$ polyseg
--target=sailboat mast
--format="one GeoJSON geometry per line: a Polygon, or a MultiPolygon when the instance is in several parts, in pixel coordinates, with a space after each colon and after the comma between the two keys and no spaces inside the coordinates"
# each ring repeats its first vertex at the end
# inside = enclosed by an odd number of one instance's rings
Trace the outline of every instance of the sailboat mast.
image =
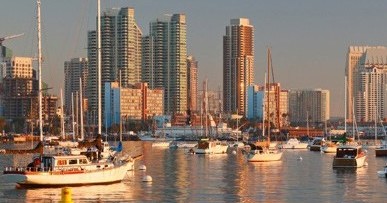
{"type": "Polygon", "coordinates": [[[345,110],[344,108],[345,112],[345,117],[344,121],[345,129],[345,134],[347,131],[347,76],[345,76],[345,101],[344,99],[345,105],[345,110]]]}
{"type": "Polygon", "coordinates": [[[263,107],[262,116],[262,125],[263,123],[262,131],[262,135],[264,138],[265,134],[265,104],[264,104],[266,93],[266,86],[267,88],[266,84],[267,80],[266,82],[266,74],[265,72],[264,79],[264,91],[263,100],[262,109],[263,107]]]}
{"type": "Polygon", "coordinates": [[[83,91],[82,86],[82,80],[83,79],[79,78],[80,84],[80,88],[79,86],[80,92],[80,126],[81,140],[84,140],[84,133],[83,118],[83,94],[82,89],[83,91]]]}
{"type": "Polygon", "coordinates": [[[120,115],[119,122],[120,120],[119,126],[120,124],[119,129],[120,127],[119,131],[120,129],[120,142],[122,142],[122,115],[121,100],[122,93],[121,88],[122,87],[121,80],[121,69],[119,72],[119,117],[120,115]]]}
{"type": "Polygon", "coordinates": [[[97,62],[98,82],[97,87],[98,91],[98,134],[101,134],[102,124],[102,111],[101,92],[101,28],[100,9],[100,0],[97,0],[97,62]]]}
{"type": "Polygon", "coordinates": [[[268,64],[267,70],[268,68],[267,83],[267,101],[267,109],[268,131],[268,143],[270,143],[270,128],[271,130],[270,121],[270,90],[270,75],[271,59],[271,55],[270,48],[268,48],[268,54],[267,58],[268,64]]]}
{"type": "Polygon", "coordinates": [[[38,90],[39,110],[39,125],[40,137],[40,141],[43,141],[43,137],[42,110],[42,78],[41,74],[42,70],[42,60],[41,41],[41,12],[40,14],[41,1],[39,0],[37,0],[37,29],[38,33],[37,37],[38,43],[38,90]]]}
{"type": "Polygon", "coordinates": [[[74,94],[72,91],[71,95],[72,109],[72,131],[73,133],[72,138],[74,141],[75,137],[75,121],[74,117],[75,119],[74,114],[74,94]]]}
{"type": "Polygon", "coordinates": [[[203,106],[204,106],[205,122],[205,136],[208,137],[208,108],[207,104],[208,106],[207,95],[207,79],[206,79],[203,84],[204,98],[203,106]]]}
{"type": "Polygon", "coordinates": [[[64,109],[63,102],[63,98],[62,87],[60,90],[61,105],[60,109],[61,107],[61,129],[62,139],[65,140],[65,136],[64,121],[64,109]]]}

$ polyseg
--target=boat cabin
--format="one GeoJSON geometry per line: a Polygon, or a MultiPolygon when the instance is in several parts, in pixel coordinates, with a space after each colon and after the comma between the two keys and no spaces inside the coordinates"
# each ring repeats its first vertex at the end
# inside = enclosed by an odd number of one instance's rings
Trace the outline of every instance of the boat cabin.
{"type": "Polygon", "coordinates": [[[359,147],[338,147],[336,153],[336,158],[356,158],[358,155],[363,153],[361,148],[359,147]]]}

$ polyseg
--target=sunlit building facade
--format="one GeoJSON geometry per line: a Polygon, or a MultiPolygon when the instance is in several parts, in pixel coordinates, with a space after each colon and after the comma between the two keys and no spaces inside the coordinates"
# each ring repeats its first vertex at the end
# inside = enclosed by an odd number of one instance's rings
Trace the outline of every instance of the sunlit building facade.
{"type": "Polygon", "coordinates": [[[254,78],[254,27],[250,24],[249,19],[244,18],[230,19],[230,25],[226,26],[226,34],[223,38],[223,87],[224,111],[228,113],[237,113],[244,115],[246,112],[247,107],[246,96],[248,87],[253,84],[254,78]]]}

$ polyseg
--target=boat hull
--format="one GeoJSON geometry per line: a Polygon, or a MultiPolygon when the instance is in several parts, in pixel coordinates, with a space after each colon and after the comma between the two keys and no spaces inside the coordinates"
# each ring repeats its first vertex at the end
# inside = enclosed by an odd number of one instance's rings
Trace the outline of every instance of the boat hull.
{"type": "Polygon", "coordinates": [[[64,172],[58,171],[47,171],[43,172],[39,171],[26,171],[18,173],[14,172],[9,172],[5,171],[4,174],[10,176],[15,179],[21,180],[23,181],[17,182],[17,186],[21,188],[48,187],[78,186],[89,185],[93,185],[110,184],[122,181],[125,177],[127,171],[133,169],[133,162],[129,161],[119,166],[90,171],[68,171],[64,172]]]}
{"type": "Polygon", "coordinates": [[[253,153],[249,152],[247,156],[247,161],[250,162],[266,162],[277,161],[281,160],[283,152],[269,152],[253,153]]]}
{"type": "Polygon", "coordinates": [[[215,147],[203,149],[198,148],[194,148],[194,153],[197,154],[223,154],[227,152],[228,146],[225,145],[225,146],[218,145],[215,147]]]}
{"type": "Polygon", "coordinates": [[[321,151],[321,145],[311,145],[309,148],[310,151],[321,151]]]}
{"type": "Polygon", "coordinates": [[[356,168],[363,167],[365,164],[366,156],[360,156],[362,157],[352,158],[339,158],[335,157],[333,161],[333,167],[336,168],[344,167],[345,168],[356,168]]]}
{"type": "Polygon", "coordinates": [[[321,151],[325,153],[336,153],[337,149],[337,147],[327,146],[323,146],[325,147],[321,147],[321,151]]]}
{"type": "Polygon", "coordinates": [[[375,156],[387,156],[387,147],[383,147],[385,148],[376,148],[375,151],[375,156]]]}
{"type": "Polygon", "coordinates": [[[295,145],[291,144],[286,144],[282,145],[282,149],[307,149],[308,145],[308,143],[301,143],[297,144],[293,144],[295,145]]]}

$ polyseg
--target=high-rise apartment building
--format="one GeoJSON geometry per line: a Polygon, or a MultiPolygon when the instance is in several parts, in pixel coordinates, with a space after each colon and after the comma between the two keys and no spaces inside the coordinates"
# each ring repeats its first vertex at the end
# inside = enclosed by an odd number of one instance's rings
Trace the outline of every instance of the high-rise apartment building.
{"type": "MultiPolygon", "coordinates": [[[[118,81],[119,73],[121,71],[123,86],[140,82],[141,80],[141,43],[142,33],[134,18],[134,8],[121,8],[117,9],[108,9],[101,14],[101,90],[104,90],[105,83],[114,81],[118,81]]],[[[89,115],[96,115],[98,111],[98,88],[97,84],[98,80],[97,59],[97,35],[96,31],[88,31],[88,48],[89,72],[87,90],[87,95],[89,106],[89,115]]],[[[101,98],[102,103],[104,102],[103,95],[102,93],[101,98]]],[[[104,114],[102,108],[102,116],[104,114]]]]}
{"type": "Polygon", "coordinates": [[[247,88],[253,84],[254,78],[254,29],[252,25],[250,25],[249,19],[243,18],[231,19],[230,25],[226,26],[226,34],[223,38],[223,85],[224,111],[228,113],[235,113],[237,112],[242,115],[246,113],[247,102],[246,101],[247,88]]]}
{"type": "Polygon", "coordinates": [[[386,103],[385,92],[387,65],[387,47],[381,46],[350,46],[348,50],[346,67],[347,85],[346,94],[347,92],[347,121],[351,121],[354,119],[357,121],[363,121],[367,122],[385,118],[387,116],[385,110],[386,108],[384,104],[386,103]]]}
{"type": "Polygon", "coordinates": [[[64,64],[64,77],[65,82],[64,99],[65,103],[64,103],[66,111],[65,113],[69,114],[71,113],[72,105],[72,92],[74,96],[75,95],[77,91],[79,95],[80,89],[80,77],[82,80],[82,94],[84,100],[86,97],[86,93],[88,70],[88,62],[87,58],[74,58],[69,61],[65,61],[64,64]]]}
{"type": "Polygon", "coordinates": [[[330,95],[328,90],[316,89],[310,90],[289,90],[289,115],[291,123],[297,123],[302,124],[307,123],[308,120],[311,123],[321,123],[326,121],[330,119],[330,95]]]}
{"type": "Polygon", "coordinates": [[[186,18],[185,14],[175,14],[171,15],[165,15],[150,23],[149,34],[143,38],[143,48],[142,75],[143,81],[148,83],[150,88],[164,88],[164,110],[166,114],[185,113],[188,108],[187,97],[187,93],[188,89],[187,84],[187,53],[186,30],[186,18]]]}
{"type": "Polygon", "coordinates": [[[188,80],[187,84],[188,84],[187,90],[188,90],[187,96],[188,94],[188,108],[192,111],[194,112],[197,111],[197,106],[198,86],[198,63],[194,57],[192,56],[188,56],[187,59],[187,66],[188,80]]]}

